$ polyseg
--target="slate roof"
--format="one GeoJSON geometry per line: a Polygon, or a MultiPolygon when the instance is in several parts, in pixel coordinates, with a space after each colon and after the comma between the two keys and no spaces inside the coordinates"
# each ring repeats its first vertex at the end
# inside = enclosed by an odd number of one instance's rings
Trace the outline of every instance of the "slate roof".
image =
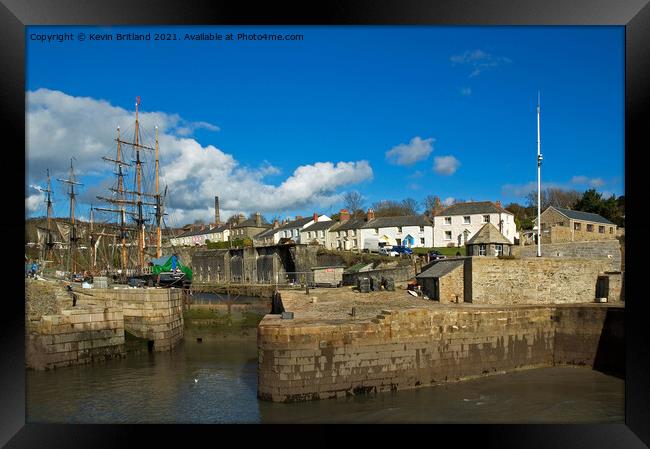
{"type": "Polygon", "coordinates": [[[432,222],[424,215],[412,215],[410,216],[379,217],[369,221],[362,226],[361,229],[395,227],[402,226],[432,226],[432,222]]]}
{"type": "Polygon", "coordinates": [[[472,237],[466,242],[466,245],[479,244],[506,244],[510,245],[511,243],[506,237],[502,235],[500,231],[491,223],[487,223],[472,237]]]}
{"type": "Polygon", "coordinates": [[[198,235],[210,234],[215,233],[223,232],[224,230],[229,229],[229,226],[224,224],[216,228],[211,229],[207,228],[200,230],[200,229],[192,231],[187,231],[174,237],[173,235],[171,238],[180,238],[198,235]]]}
{"type": "Polygon", "coordinates": [[[482,202],[468,202],[451,205],[437,213],[436,216],[472,215],[475,214],[504,213],[514,215],[510,211],[498,206],[495,203],[488,201],[482,202]]]}
{"type": "MultiPolygon", "coordinates": [[[[243,223],[235,224],[233,226],[233,228],[253,227],[257,227],[255,217],[251,218],[249,218],[242,222],[243,223]]],[[[266,222],[262,218],[262,222],[260,227],[266,228],[272,226],[266,222]]]]}
{"type": "Polygon", "coordinates": [[[294,228],[299,227],[297,228],[302,228],[304,225],[313,220],[313,216],[309,216],[309,217],[302,218],[288,222],[283,225],[281,225],[276,229],[281,230],[282,230],[294,228]]]}
{"type": "Polygon", "coordinates": [[[270,227],[272,228],[267,229],[258,234],[253,237],[255,239],[260,239],[265,238],[271,236],[276,233],[279,229],[280,228],[276,228],[270,227]]]}
{"type": "Polygon", "coordinates": [[[330,231],[344,231],[354,229],[361,229],[366,222],[364,218],[350,218],[350,219],[340,222],[336,225],[331,228],[330,227],[330,231]]]}
{"type": "Polygon", "coordinates": [[[314,223],[310,225],[302,230],[303,232],[312,231],[325,230],[329,229],[337,223],[338,222],[334,220],[331,220],[327,221],[322,221],[314,223]]]}
{"type": "Polygon", "coordinates": [[[444,260],[444,259],[437,262],[426,270],[417,275],[416,274],[416,278],[438,278],[443,276],[451,272],[457,268],[462,266],[464,263],[463,259],[452,259],[444,260]]]}
{"type": "Polygon", "coordinates": [[[556,207],[551,206],[551,207],[567,217],[571,219],[600,223],[611,225],[616,225],[598,214],[579,211],[556,207]]]}

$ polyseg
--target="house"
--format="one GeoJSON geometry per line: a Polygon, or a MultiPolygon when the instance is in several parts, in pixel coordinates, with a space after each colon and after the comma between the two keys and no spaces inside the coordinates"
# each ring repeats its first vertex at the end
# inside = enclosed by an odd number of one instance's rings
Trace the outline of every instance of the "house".
{"type": "Polygon", "coordinates": [[[492,223],[486,223],[477,233],[466,242],[466,252],[467,256],[490,256],[511,255],[511,251],[512,243],[506,239],[492,223]]]}
{"type": "Polygon", "coordinates": [[[542,225],[541,230],[542,243],[557,243],[573,241],[579,241],[609,239],[615,239],[617,235],[617,225],[597,214],[550,206],[540,216],[542,225]]]}
{"type": "Polygon", "coordinates": [[[499,231],[512,244],[517,236],[514,214],[501,207],[500,201],[494,202],[484,201],[486,202],[469,202],[454,204],[436,213],[433,217],[433,246],[437,247],[456,246],[461,247],[470,239],[487,223],[493,223],[499,231]]]}
{"type": "Polygon", "coordinates": [[[366,218],[352,218],[346,208],[340,211],[339,222],[330,228],[326,239],[326,248],[344,250],[361,251],[363,247],[360,229],[366,222],[366,218]]]}
{"type": "Polygon", "coordinates": [[[270,228],[271,226],[262,219],[261,215],[258,211],[252,218],[246,219],[243,214],[238,214],[237,221],[231,228],[230,235],[230,240],[242,239],[246,238],[253,239],[253,237],[270,228]]]}
{"type": "Polygon", "coordinates": [[[378,238],[379,244],[383,243],[393,246],[422,247],[433,247],[433,224],[428,217],[421,215],[403,216],[383,217],[375,218],[373,210],[369,210],[366,223],[360,227],[360,232],[362,241],[378,238]]]}
{"type": "Polygon", "coordinates": [[[338,223],[337,221],[329,219],[330,220],[317,221],[307,226],[300,231],[300,239],[302,243],[309,244],[318,244],[327,248],[332,246],[328,246],[329,236],[329,232],[332,227],[338,223]]]}
{"type": "Polygon", "coordinates": [[[207,240],[212,242],[223,241],[227,241],[228,237],[230,233],[230,229],[228,225],[222,224],[218,226],[212,224],[207,227],[203,224],[199,226],[191,225],[185,229],[188,229],[180,235],[170,238],[170,243],[174,246],[201,246],[205,245],[207,240]]]}
{"type": "Polygon", "coordinates": [[[281,224],[276,224],[270,229],[256,237],[255,242],[256,246],[264,246],[287,243],[309,243],[307,234],[302,232],[305,228],[315,223],[322,222],[328,222],[332,221],[330,217],[314,213],[311,217],[306,217],[296,216],[295,220],[287,221],[281,224]]]}

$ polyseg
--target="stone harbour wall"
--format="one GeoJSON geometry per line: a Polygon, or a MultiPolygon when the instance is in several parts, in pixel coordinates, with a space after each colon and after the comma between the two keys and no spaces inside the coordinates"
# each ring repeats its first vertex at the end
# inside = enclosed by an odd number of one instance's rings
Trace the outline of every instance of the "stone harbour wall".
{"type": "MultiPolygon", "coordinates": [[[[619,241],[615,239],[607,239],[609,240],[585,241],[581,241],[562,243],[546,244],[542,243],[541,248],[542,257],[547,257],[551,258],[558,257],[600,259],[606,259],[610,260],[611,266],[610,271],[620,271],[622,262],[621,247],[619,241]]],[[[535,244],[527,246],[512,246],[512,252],[516,257],[525,258],[535,258],[537,249],[535,244]]]]}
{"type": "Polygon", "coordinates": [[[564,303],[594,303],[596,292],[596,285],[599,274],[609,271],[611,266],[608,259],[548,258],[501,259],[494,257],[472,257],[466,266],[465,279],[465,288],[470,290],[466,295],[474,304],[541,304],[564,303]]]}
{"type": "Polygon", "coordinates": [[[169,351],[183,338],[183,317],[182,290],[177,288],[151,289],[132,289],[120,288],[118,289],[93,289],[93,295],[99,297],[117,301],[123,307],[124,324],[126,331],[138,337],[153,341],[153,351],[169,351]]]}
{"type": "Polygon", "coordinates": [[[99,307],[76,307],[72,309],[64,309],[60,314],[44,315],[38,320],[32,320],[27,323],[26,348],[26,368],[41,370],[88,363],[95,361],[125,356],[124,317],[120,306],[99,307]]]}
{"type": "MultiPolygon", "coordinates": [[[[406,389],[520,369],[553,365],[558,344],[561,348],[558,363],[573,364],[577,359],[572,355],[582,349],[579,360],[586,362],[592,360],[590,354],[599,349],[593,345],[594,338],[603,333],[598,317],[611,306],[595,304],[570,306],[518,306],[497,308],[490,306],[445,306],[435,309],[386,310],[369,322],[330,324],[311,324],[282,320],[279,316],[267,315],[258,326],[258,395],[261,399],[280,402],[304,401],[385,391],[406,389]],[[572,313],[563,313],[558,321],[557,308],[576,307],[583,311],[582,317],[594,325],[583,329],[585,345],[575,345],[568,331],[580,322],[572,313]],[[561,337],[556,339],[558,323],[562,325],[561,337]],[[596,318],[584,318],[596,314],[596,318]]],[[[614,336],[610,350],[623,350],[622,341],[614,336]]]]}

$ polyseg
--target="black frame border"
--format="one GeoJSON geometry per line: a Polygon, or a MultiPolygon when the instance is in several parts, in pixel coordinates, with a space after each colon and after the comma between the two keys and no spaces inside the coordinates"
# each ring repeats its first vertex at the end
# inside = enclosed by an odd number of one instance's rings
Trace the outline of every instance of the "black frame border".
{"type": "MultiPolygon", "coordinates": [[[[334,0],[309,3],[266,2],[255,6],[242,2],[212,2],[203,0],[187,3],[170,0],[113,1],[45,0],[3,0],[0,4],[0,51],[3,57],[0,66],[0,123],[4,156],[11,158],[6,167],[26,167],[25,158],[19,158],[19,147],[25,148],[25,26],[32,25],[428,25],[436,26],[525,25],[625,25],[625,194],[628,200],[626,223],[626,345],[626,387],[625,424],[589,425],[483,425],[375,426],[371,429],[346,428],[345,437],[382,440],[389,435],[407,436],[408,441],[422,438],[436,444],[448,439],[455,446],[477,443],[484,447],[520,447],[625,448],[650,446],[650,328],[647,324],[648,306],[642,295],[638,261],[643,256],[639,231],[643,230],[643,173],[642,152],[649,147],[644,113],[650,103],[650,7],[647,0],[631,0],[624,3],[605,0],[584,0],[570,1],[446,0],[433,3],[415,0],[334,0]]],[[[247,441],[251,434],[275,435],[278,443],[302,442],[295,438],[294,428],[271,428],[262,424],[240,433],[238,426],[162,425],[79,425],[25,424],[24,303],[20,295],[23,290],[19,285],[16,294],[6,294],[1,314],[0,341],[2,399],[0,403],[0,443],[12,447],[102,447],[129,446],[138,436],[149,443],[192,442],[203,438],[214,443],[227,441],[224,433],[238,441],[247,441]]],[[[18,258],[22,252],[20,239],[8,239],[13,245],[6,272],[12,286],[24,278],[18,258]]],[[[325,441],[333,433],[321,426],[300,426],[311,444],[325,441]]],[[[22,235],[25,217],[13,212],[5,215],[6,229],[11,234],[22,235]]],[[[2,198],[7,211],[24,210],[24,198],[9,193],[2,198]]]]}

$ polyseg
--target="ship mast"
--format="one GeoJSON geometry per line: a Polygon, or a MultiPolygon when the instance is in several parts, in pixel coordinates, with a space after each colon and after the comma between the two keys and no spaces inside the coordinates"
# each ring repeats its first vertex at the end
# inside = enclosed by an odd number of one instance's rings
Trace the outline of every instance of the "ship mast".
{"type": "Polygon", "coordinates": [[[71,269],[73,273],[76,272],[76,256],[75,251],[78,238],[76,235],[75,218],[75,200],[76,194],[74,190],[74,185],[84,185],[76,181],[72,162],[71,158],[69,179],[58,179],[58,181],[68,184],[69,188],[68,195],[70,199],[70,221],[71,227],[69,237],[68,269],[71,269]]]}
{"type": "Polygon", "coordinates": [[[51,256],[54,243],[52,237],[51,225],[52,217],[52,203],[51,196],[52,192],[51,185],[51,181],[49,171],[47,168],[47,189],[38,189],[47,194],[46,202],[47,206],[47,241],[45,242],[44,255],[43,259],[48,260],[49,256],[51,256]]]}
{"type": "Polygon", "coordinates": [[[161,247],[161,229],[162,207],[160,194],[159,189],[159,155],[158,132],[158,128],[156,125],[155,130],[155,196],[157,205],[156,206],[156,257],[160,258],[162,254],[161,247]]]}

